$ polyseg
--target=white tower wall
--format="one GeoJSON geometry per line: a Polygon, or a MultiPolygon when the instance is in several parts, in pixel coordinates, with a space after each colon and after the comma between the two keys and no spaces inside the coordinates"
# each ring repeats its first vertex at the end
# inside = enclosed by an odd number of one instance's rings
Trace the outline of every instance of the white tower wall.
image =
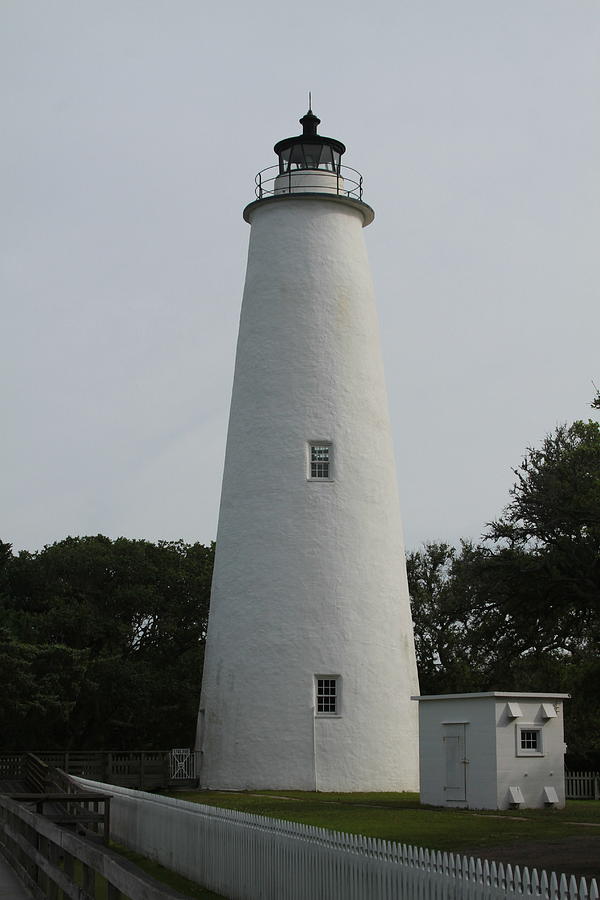
{"type": "Polygon", "coordinates": [[[410,699],[418,690],[395,472],[374,297],[362,228],[373,217],[367,205],[330,195],[293,194],[260,201],[246,209],[251,233],[238,343],[223,483],[197,743],[202,752],[202,787],[225,789],[416,790],[418,786],[418,708],[410,699]],[[338,716],[315,715],[315,676],[338,676],[338,716]],[[332,480],[309,480],[308,457],[311,440],[332,444],[332,480]]]}

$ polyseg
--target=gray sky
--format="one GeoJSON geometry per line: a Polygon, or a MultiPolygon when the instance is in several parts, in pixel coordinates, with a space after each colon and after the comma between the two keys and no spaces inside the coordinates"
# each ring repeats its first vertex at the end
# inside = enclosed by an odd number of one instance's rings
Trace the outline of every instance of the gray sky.
{"type": "Polygon", "coordinates": [[[513,466],[559,422],[588,416],[594,381],[600,383],[598,286],[600,281],[600,3],[596,0],[391,0],[339,4],[207,3],[196,0],[2,0],[0,7],[0,89],[2,98],[0,291],[1,427],[0,538],[31,551],[66,536],[83,534],[209,541],[215,537],[234,355],[249,230],[240,213],[253,196],[254,174],[274,162],[273,142],[298,132],[309,88],[324,133],[347,143],[346,163],[360,170],[377,219],[365,232],[377,293],[407,548],[429,539],[475,538],[507,502],[513,466]]]}

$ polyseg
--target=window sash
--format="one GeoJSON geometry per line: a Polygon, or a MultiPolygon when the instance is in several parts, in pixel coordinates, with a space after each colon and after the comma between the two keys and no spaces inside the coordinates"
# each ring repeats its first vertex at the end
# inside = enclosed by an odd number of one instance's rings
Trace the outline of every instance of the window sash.
{"type": "Polygon", "coordinates": [[[535,751],[539,750],[539,739],[540,733],[538,730],[530,729],[522,729],[520,735],[521,750],[531,750],[535,751]]]}
{"type": "Polygon", "coordinates": [[[324,442],[320,443],[310,443],[309,474],[310,479],[315,480],[330,480],[331,474],[331,457],[332,459],[331,445],[324,442]]]}
{"type": "Polygon", "coordinates": [[[316,702],[316,710],[317,714],[326,715],[337,715],[339,711],[338,707],[339,703],[338,679],[334,677],[317,677],[316,702]]]}
{"type": "Polygon", "coordinates": [[[544,757],[544,749],[543,728],[535,724],[526,723],[516,725],[516,756],[544,757]]]}

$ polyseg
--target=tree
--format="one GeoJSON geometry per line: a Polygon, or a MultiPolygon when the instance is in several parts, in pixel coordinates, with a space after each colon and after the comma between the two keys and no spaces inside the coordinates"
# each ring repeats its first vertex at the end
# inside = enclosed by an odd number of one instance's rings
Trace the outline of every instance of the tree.
{"type": "Polygon", "coordinates": [[[512,596],[503,604],[503,612],[514,622],[525,620],[524,633],[528,625],[531,650],[521,659],[541,675],[551,663],[555,682],[547,685],[555,690],[559,686],[572,694],[572,700],[565,706],[571,756],[580,765],[598,765],[600,761],[600,701],[597,690],[600,673],[600,427],[596,421],[578,421],[569,426],[561,425],[545,439],[540,449],[529,449],[516,474],[517,480],[511,492],[512,499],[502,517],[490,525],[489,538],[495,545],[490,555],[490,564],[498,581],[513,588],[512,596]],[[515,555],[525,562],[519,568],[514,565],[515,555]],[[540,640],[536,644],[532,639],[533,625],[540,640]]]}
{"type": "Polygon", "coordinates": [[[552,632],[555,645],[566,651],[597,652],[600,638],[600,427],[598,423],[577,421],[570,426],[562,425],[545,439],[540,449],[529,449],[519,468],[515,470],[517,480],[511,491],[511,500],[502,517],[490,524],[488,538],[495,543],[493,554],[496,573],[513,569],[520,581],[521,592],[526,592],[531,612],[543,618],[548,636],[552,632]],[[515,568],[514,556],[524,559],[525,565],[515,568]]]}
{"type": "Polygon", "coordinates": [[[28,746],[128,749],[139,747],[149,749],[190,744],[193,740],[199,695],[212,572],[213,548],[179,542],[113,541],[101,535],[94,537],[68,538],[33,554],[25,552],[6,558],[0,576],[0,602],[5,631],[0,640],[0,666],[13,667],[15,690],[0,700],[0,719],[12,724],[2,741],[9,749],[28,746]]]}
{"type": "Polygon", "coordinates": [[[407,564],[412,601],[419,672],[422,692],[445,692],[483,690],[554,690],[573,694],[565,708],[571,764],[590,767],[600,765],[600,699],[596,688],[600,678],[600,428],[596,422],[577,422],[559,427],[543,441],[541,448],[530,448],[516,472],[510,502],[501,517],[490,524],[486,540],[479,546],[463,543],[459,552],[444,544],[430,544],[408,557],[407,564]]]}
{"type": "Polygon", "coordinates": [[[480,642],[473,627],[474,606],[473,597],[468,585],[468,579],[464,579],[466,559],[476,552],[471,544],[463,543],[459,553],[448,544],[431,542],[424,545],[423,549],[407,555],[407,571],[411,601],[417,662],[421,692],[430,694],[480,690],[482,675],[479,659],[481,651],[480,642]]]}

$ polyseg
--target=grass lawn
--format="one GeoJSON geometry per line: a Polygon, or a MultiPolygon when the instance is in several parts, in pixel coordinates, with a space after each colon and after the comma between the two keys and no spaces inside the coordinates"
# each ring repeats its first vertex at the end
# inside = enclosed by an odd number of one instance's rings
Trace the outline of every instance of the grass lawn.
{"type": "Polygon", "coordinates": [[[537,810],[483,811],[439,809],[420,805],[417,794],[401,793],[319,793],[292,791],[234,792],[205,791],[170,794],[180,799],[318,826],[333,830],[354,833],[440,850],[456,851],[480,849],[483,856],[486,847],[531,841],[542,841],[575,836],[600,837],[600,801],[568,801],[565,810],[543,809],[537,810]]]}
{"type": "MultiPolygon", "coordinates": [[[[161,882],[165,885],[193,900],[224,900],[223,896],[212,892],[198,885],[186,878],[141,855],[118,844],[111,842],[111,849],[115,851],[136,865],[148,875],[161,882]]],[[[97,887],[97,900],[104,900],[106,893],[105,886],[97,887]]]]}

